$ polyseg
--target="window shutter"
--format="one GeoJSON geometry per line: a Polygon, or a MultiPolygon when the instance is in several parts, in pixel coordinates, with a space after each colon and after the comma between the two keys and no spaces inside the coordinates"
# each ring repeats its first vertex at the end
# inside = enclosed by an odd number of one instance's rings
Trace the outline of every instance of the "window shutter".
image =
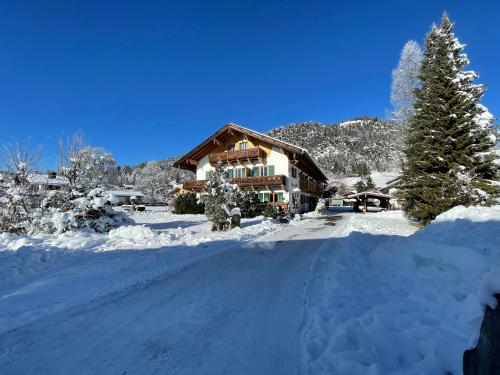
{"type": "Polygon", "coordinates": [[[274,176],[275,174],[275,169],[274,165],[270,165],[269,167],[268,165],[268,175],[270,176],[274,176]]]}
{"type": "Polygon", "coordinates": [[[252,175],[255,176],[259,176],[260,174],[260,169],[259,167],[255,167],[255,165],[252,169],[252,175]]]}

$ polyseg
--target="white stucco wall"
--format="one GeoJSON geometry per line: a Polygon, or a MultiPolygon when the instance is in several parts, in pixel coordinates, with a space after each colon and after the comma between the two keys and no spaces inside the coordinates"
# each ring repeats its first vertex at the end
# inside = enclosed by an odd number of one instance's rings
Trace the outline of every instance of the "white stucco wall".
{"type": "MultiPolygon", "coordinates": [[[[282,150],[278,149],[272,149],[270,154],[263,163],[258,162],[258,161],[242,163],[243,164],[235,164],[229,167],[235,168],[240,167],[244,167],[251,168],[255,166],[263,166],[274,165],[275,169],[275,175],[284,175],[288,177],[290,172],[289,168],[289,164],[288,157],[284,154],[282,150]]],[[[206,172],[209,171],[214,170],[214,168],[209,162],[208,155],[206,155],[198,161],[196,176],[196,180],[204,180],[206,177],[206,172]]]]}
{"type": "Polygon", "coordinates": [[[199,180],[204,180],[206,176],[206,172],[214,169],[209,162],[208,155],[203,156],[198,162],[196,175],[196,179],[199,180]]]}

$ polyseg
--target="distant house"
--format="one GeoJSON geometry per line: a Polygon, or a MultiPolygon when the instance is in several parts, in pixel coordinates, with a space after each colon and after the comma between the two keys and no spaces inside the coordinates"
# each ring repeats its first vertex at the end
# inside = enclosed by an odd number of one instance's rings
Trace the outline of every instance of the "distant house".
{"type": "Polygon", "coordinates": [[[68,185],[69,181],[66,177],[58,176],[56,172],[50,172],[45,174],[37,173],[32,173],[28,174],[27,179],[30,185],[32,190],[59,190],[63,187],[68,185]]]}
{"type": "Polygon", "coordinates": [[[280,206],[286,211],[294,213],[306,212],[314,209],[318,198],[322,196],[328,179],[305,149],[235,124],[227,124],[177,161],[173,166],[197,173],[196,180],[187,180],[183,182],[182,190],[194,192],[202,195],[206,190],[206,183],[218,162],[223,163],[230,180],[242,189],[249,189],[255,192],[256,197],[264,204],[269,203],[280,206]]]}
{"type": "Polygon", "coordinates": [[[122,205],[141,204],[144,198],[144,194],[138,191],[128,190],[115,190],[111,191],[106,191],[106,194],[110,197],[110,202],[114,205],[118,205],[118,206],[122,205]]]}

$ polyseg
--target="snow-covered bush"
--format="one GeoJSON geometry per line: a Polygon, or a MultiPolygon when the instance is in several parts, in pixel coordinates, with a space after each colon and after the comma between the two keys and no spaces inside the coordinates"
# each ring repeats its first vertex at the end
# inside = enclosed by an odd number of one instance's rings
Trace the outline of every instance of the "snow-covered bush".
{"type": "Polygon", "coordinates": [[[44,201],[45,207],[41,207],[39,215],[34,215],[30,232],[61,233],[72,230],[91,229],[100,233],[107,232],[112,229],[124,224],[131,224],[132,221],[125,213],[116,211],[112,207],[108,198],[100,187],[92,190],[85,195],[74,192],[72,192],[68,200],[63,197],[68,194],[61,192],[53,193],[44,201]]]}
{"type": "Polygon", "coordinates": [[[208,193],[205,198],[205,213],[208,219],[213,223],[212,230],[217,231],[230,229],[231,219],[231,210],[236,207],[235,198],[236,193],[239,189],[237,185],[229,183],[227,180],[225,171],[222,164],[219,162],[216,166],[215,171],[212,172],[210,180],[207,183],[208,193]]]}
{"type": "Polygon", "coordinates": [[[255,192],[249,189],[243,189],[238,191],[235,195],[235,202],[236,206],[240,208],[242,218],[253,218],[260,215],[262,211],[262,208],[259,200],[255,192]]]}
{"type": "Polygon", "coordinates": [[[262,212],[262,214],[263,216],[275,219],[276,218],[278,213],[277,210],[276,206],[270,203],[268,203],[264,208],[262,212]]]}
{"type": "Polygon", "coordinates": [[[177,214],[203,214],[205,210],[204,204],[199,202],[196,196],[196,194],[192,193],[185,193],[176,197],[174,203],[174,212],[177,214]]]}
{"type": "Polygon", "coordinates": [[[11,182],[0,199],[0,230],[4,232],[15,233],[15,234],[26,233],[29,229],[32,220],[31,209],[34,199],[33,193],[23,184],[18,184],[11,182]]]}
{"type": "Polygon", "coordinates": [[[321,198],[320,198],[317,203],[315,210],[315,212],[320,213],[318,214],[323,214],[325,213],[327,208],[326,201],[325,199],[321,198]]]}
{"type": "Polygon", "coordinates": [[[6,169],[10,171],[10,175],[6,176],[2,176],[2,181],[0,201],[0,231],[18,234],[28,232],[32,221],[33,213],[33,208],[38,206],[40,199],[39,194],[31,189],[28,176],[36,164],[38,157],[31,153],[26,148],[23,152],[18,145],[16,146],[5,146],[4,152],[5,154],[4,164],[6,169]]]}

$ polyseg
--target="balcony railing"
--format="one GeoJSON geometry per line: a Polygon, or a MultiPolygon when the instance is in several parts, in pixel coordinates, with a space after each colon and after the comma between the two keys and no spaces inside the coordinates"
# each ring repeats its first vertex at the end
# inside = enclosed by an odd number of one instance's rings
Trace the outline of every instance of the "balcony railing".
{"type": "Polygon", "coordinates": [[[205,190],[206,190],[206,185],[207,181],[205,180],[186,180],[184,181],[183,182],[183,189],[188,191],[192,191],[199,192],[205,190]]]}
{"type": "Polygon", "coordinates": [[[216,163],[220,161],[223,162],[229,162],[241,160],[253,160],[265,157],[264,151],[260,148],[249,148],[251,149],[241,150],[228,151],[217,153],[209,154],[209,163],[216,163]]]}
{"type": "MultiPolygon", "coordinates": [[[[272,176],[256,176],[252,177],[234,178],[230,181],[235,184],[242,188],[247,187],[265,187],[286,186],[286,177],[283,175],[276,175],[272,176]]],[[[187,180],[183,182],[183,189],[188,191],[192,191],[199,192],[206,190],[206,186],[207,180],[187,180]]]]}
{"type": "Polygon", "coordinates": [[[323,188],[321,184],[320,183],[306,180],[300,180],[299,182],[299,186],[300,190],[306,193],[318,195],[323,193],[323,188]]]}
{"type": "Polygon", "coordinates": [[[286,177],[283,175],[275,175],[273,176],[258,176],[239,178],[233,178],[231,181],[241,187],[254,187],[277,186],[286,186],[286,177]]]}

